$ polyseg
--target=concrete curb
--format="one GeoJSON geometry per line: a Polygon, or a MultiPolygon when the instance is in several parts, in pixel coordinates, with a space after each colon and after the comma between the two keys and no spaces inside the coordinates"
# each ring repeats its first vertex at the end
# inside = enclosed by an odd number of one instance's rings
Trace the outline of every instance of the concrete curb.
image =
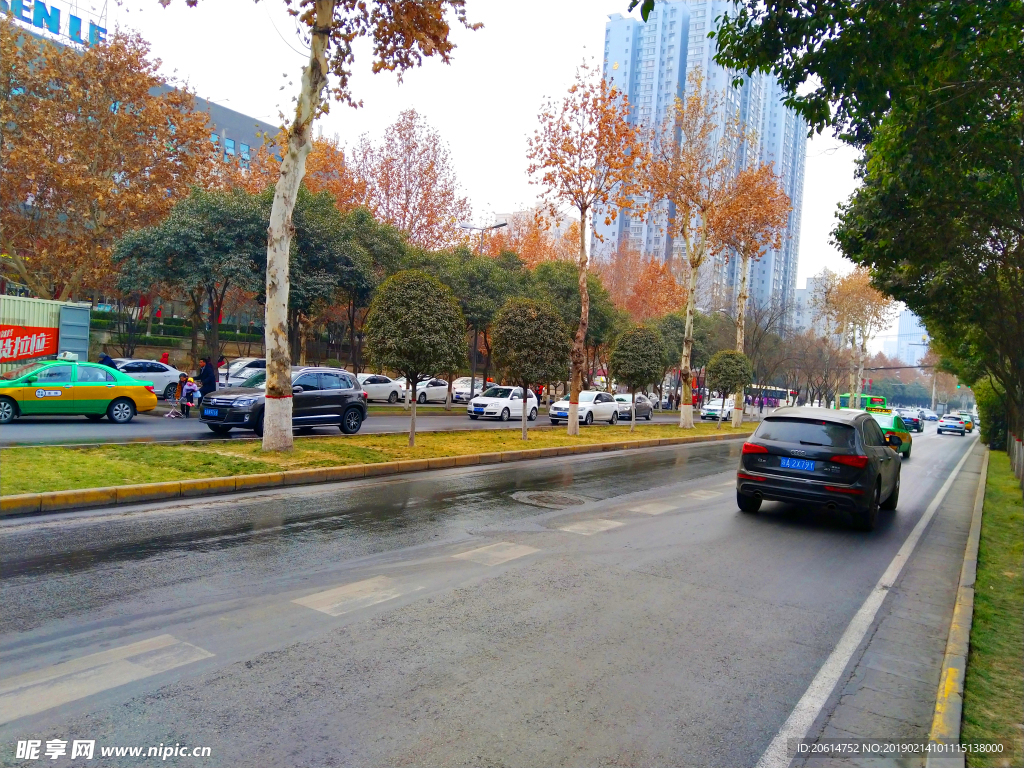
{"type": "MultiPolygon", "coordinates": [[[[946,647],[929,738],[930,743],[949,745],[959,744],[962,718],[964,681],[973,615],[974,589],[989,457],[989,450],[985,448],[969,535],[967,540],[955,606],[946,647]]],[[[929,755],[925,768],[963,768],[965,761],[964,753],[949,756],[929,755]]]]}
{"type": "Polygon", "coordinates": [[[576,455],[748,438],[752,432],[715,435],[701,435],[541,448],[434,458],[272,472],[260,474],[195,479],[112,487],[0,496],[0,517],[46,513],[155,501],[226,494],[283,486],[327,483],[394,474],[417,472],[446,468],[504,463],[568,455],[576,455]]]}

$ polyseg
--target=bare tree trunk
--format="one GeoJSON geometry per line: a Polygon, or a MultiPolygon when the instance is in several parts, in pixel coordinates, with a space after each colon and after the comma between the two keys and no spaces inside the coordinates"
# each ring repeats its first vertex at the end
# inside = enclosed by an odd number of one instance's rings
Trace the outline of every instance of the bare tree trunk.
{"type": "Polygon", "coordinates": [[[571,386],[567,425],[567,435],[579,435],[578,403],[582,385],[583,370],[586,363],[584,343],[589,323],[589,296],[587,280],[588,260],[586,249],[586,218],[587,210],[586,206],[580,206],[580,231],[578,261],[579,277],[578,275],[581,306],[580,323],[573,341],[570,357],[571,363],[571,386]]]}
{"type": "Polygon", "coordinates": [[[522,440],[528,440],[528,403],[529,385],[525,383],[522,385],[523,393],[521,416],[522,440]]]}
{"type": "Polygon", "coordinates": [[[415,447],[416,419],[416,413],[417,399],[415,395],[415,388],[418,381],[418,373],[409,378],[407,375],[407,385],[411,385],[413,394],[411,398],[411,408],[410,427],[408,445],[410,447],[415,447]]]}
{"type": "Polygon", "coordinates": [[[279,180],[276,185],[268,231],[265,326],[266,362],[266,401],[264,415],[263,449],[269,451],[284,451],[293,448],[292,417],[291,365],[288,337],[289,257],[291,237],[293,233],[292,214],[305,170],[306,159],[312,147],[312,126],[321,101],[321,95],[328,82],[327,49],[336,0],[315,0],[309,63],[303,70],[294,120],[288,132],[288,145],[281,162],[279,180]]]}
{"type": "Polygon", "coordinates": [[[680,376],[682,391],[679,428],[693,429],[693,399],[691,383],[691,360],[693,341],[693,318],[695,299],[695,292],[698,269],[691,266],[689,277],[684,332],[684,339],[680,367],[680,376]]]}
{"type": "Polygon", "coordinates": [[[471,384],[470,401],[475,397],[477,393],[475,388],[476,378],[478,350],[478,338],[479,330],[474,327],[470,361],[471,363],[471,384]]]}
{"type": "MultiPolygon", "coordinates": [[[[739,291],[737,296],[736,337],[736,350],[740,353],[744,353],[745,312],[748,295],[747,287],[750,258],[749,254],[744,252],[741,263],[741,275],[739,291]]],[[[732,426],[736,428],[741,426],[745,408],[744,391],[742,387],[734,394],[734,407],[732,413],[732,426]],[[738,403],[739,409],[735,408],[738,403]]]]}
{"type": "Polygon", "coordinates": [[[445,411],[451,412],[452,408],[452,394],[453,382],[454,374],[449,372],[448,377],[448,382],[445,405],[445,411]]]}
{"type": "Polygon", "coordinates": [[[630,386],[631,404],[630,432],[632,433],[635,429],[636,421],[635,399],[636,391],[635,387],[630,386]]]}

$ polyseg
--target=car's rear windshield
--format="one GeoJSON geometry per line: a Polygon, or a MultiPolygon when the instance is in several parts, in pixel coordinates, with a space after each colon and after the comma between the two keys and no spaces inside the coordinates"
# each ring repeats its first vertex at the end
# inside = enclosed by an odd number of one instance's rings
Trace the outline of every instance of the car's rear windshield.
{"type": "Polygon", "coordinates": [[[890,415],[872,413],[871,415],[880,426],[884,428],[892,428],[894,425],[894,417],[890,415]]]}
{"type": "Polygon", "coordinates": [[[769,418],[762,422],[755,433],[756,438],[780,442],[841,448],[855,448],[855,431],[852,426],[820,420],[789,418],[769,418]]]}

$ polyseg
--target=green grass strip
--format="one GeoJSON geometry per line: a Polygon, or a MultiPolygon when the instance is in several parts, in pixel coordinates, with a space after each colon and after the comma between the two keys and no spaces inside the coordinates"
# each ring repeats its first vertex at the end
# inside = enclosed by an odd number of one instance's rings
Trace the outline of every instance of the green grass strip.
{"type": "Polygon", "coordinates": [[[1012,752],[1000,754],[967,754],[968,768],[992,768],[1024,765],[1024,505],[1019,484],[1013,476],[1006,452],[991,452],[979,550],[973,620],[965,685],[962,736],[964,742],[1004,742],[1012,752]]]}
{"type": "Polygon", "coordinates": [[[259,441],[210,441],[171,445],[136,444],[87,447],[17,447],[0,449],[0,494],[5,495],[261,473],[288,470],[542,448],[712,434],[750,433],[756,425],[744,424],[742,430],[733,430],[729,424],[723,424],[720,433],[712,423],[699,423],[690,431],[668,424],[640,424],[631,434],[628,426],[583,427],[579,436],[569,437],[563,429],[531,431],[529,440],[524,442],[518,429],[425,432],[417,434],[415,448],[407,447],[407,433],[296,438],[294,450],[286,453],[263,452],[259,441]]]}

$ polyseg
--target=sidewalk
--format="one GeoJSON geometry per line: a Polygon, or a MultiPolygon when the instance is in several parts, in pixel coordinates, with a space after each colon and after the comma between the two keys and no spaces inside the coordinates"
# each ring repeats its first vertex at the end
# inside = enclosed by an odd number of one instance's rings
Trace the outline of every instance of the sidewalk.
{"type": "MultiPolygon", "coordinates": [[[[983,445],[977,443],[878,613],[875,622],[807,737],[819,740],[838,739],[928,740],[946,645],[954,609],[984,453],[983,445]]],[[[815,767],[897,766],[901,768],[922,768],[926,762],[922,756],[904,758],[795,759],[792,766],[815,767]]]]}

